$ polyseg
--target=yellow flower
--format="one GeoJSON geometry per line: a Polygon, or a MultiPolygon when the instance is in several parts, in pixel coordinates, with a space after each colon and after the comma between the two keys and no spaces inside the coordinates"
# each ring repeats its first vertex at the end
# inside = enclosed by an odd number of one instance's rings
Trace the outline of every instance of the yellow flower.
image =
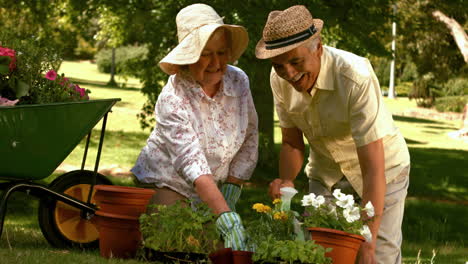
{"type": "Polygon", "coordinates": [[[269,212],[271,211],[271,207],[270,207],[266,205],[263,207],[263,212],[266,212],[264,213],[269,212]]]}
{"type": "Polygon", "coordinates": [[[186,238],[187,245],[188,244],[192,246],[199,247],[200,247],[200,243],[196,238],[191,235],[190,236],[186,238]]]}
{"type": "Polygon", "coordinates": [[[281,203],[281,199],[278,198],[273,200],[273,204],[276,204],[281,203]]]}
{"type": "Polygon", "coordinates": [[[260,213],[265,213],[271,211],[271,207],[268,206],[260,203],[255,203],[257,204],[254,204],[252,208],[255,210],[260,213]]]}
{"type": "Polygon", "coordinates": [[[276,212],[273,216],[274,219],[277,220],[287,220],[288,218],[288,214],[287,216],[286,212],[282,211],[280,212],[276,212]]]}
{"type": "Polygon", "coordinates": [[[255,203],[252,208],[258,212],[262,212],[262,209],[264,205],[260,203],[255,203]]]}

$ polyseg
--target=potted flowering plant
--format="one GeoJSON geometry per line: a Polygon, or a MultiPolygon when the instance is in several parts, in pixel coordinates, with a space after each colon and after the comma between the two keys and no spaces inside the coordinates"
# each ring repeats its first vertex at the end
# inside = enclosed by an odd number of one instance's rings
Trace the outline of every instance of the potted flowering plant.
{"type": "MultiPolygon", "coordinates": [[[[0,45],[0,106],[7,106],[29,104],[42,104],[60,102],[65,102],[85,100],[89,99],[88,95],[90,91],[82,88],[78,85],[73,83],[62,75],[58,75],[54,69],[54,65],[58,65],[58,56],[48,49],[40,49],[24,42],[18,41],[8,46],[0,45]]],[[[0,41],[1,44],[6,41],[0,41]]]]}
{"type": "Polygon", "coordinates": [[[331,263],[331,259],[325,257],[326,249],[310,240],[304,240],[302,231],[297,220],[297,212],[290,210],[289,201],[286,202],[280,199],[275,199],[272,206],[259,203],[254,204],[252,208],[256,215],[255,219],[246,224],[246,230],[249,238],[249,242],[254,249],[253,260],[256,263],[331,263]]]}
{"type": "Polygon", "coordinates": [[[219,241],[219,236],[216,230],[215,223],[216,217],[205,204],[198,204],[195,211],[190,206],[180,202],[175,204],[170,206],[164,205],[150,205],[149,207],[155,209],[153,213],[145,213],[140,216],[140,229],[142,234],[144,247],[143,258],[154,261],[191,261],[195,262],[206,259],[208,254],[218,249],[219,241]]]}
{"type": "Polygon", "coordinates": [[[332,248],[332,252],[326,253],[337,263],[354,263],[356,255],[361,243],[365,240],[371,241],[371,233],[367,223],[373,220],[374,214],[374,207],[370,201],[363,207],[356,204],[352,195],[343,194],[340,189],[335,189],[333,193],[333,198],[329,202],[321,195],[316,195],[312,193],[304,196],[301,202],[305,209],[303,216],[304,225],[311,233],[312,239],[328,248],[332,248]]]}

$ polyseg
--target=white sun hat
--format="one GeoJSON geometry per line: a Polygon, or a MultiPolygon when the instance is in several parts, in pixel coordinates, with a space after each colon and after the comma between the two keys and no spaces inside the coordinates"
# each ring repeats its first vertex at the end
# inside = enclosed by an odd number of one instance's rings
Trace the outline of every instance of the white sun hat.
{"type": "Polygon", "coordinates": [[[230,39],[231,55],[228,61],[231,63],[237,60],[245,50],[248,44],[248,34],[245,28],[241,26],[235,25],[224,24],[222,19],[212,7],[205,4],[192,4],[180,10],[176,17],[177,31],[179,44],[160,61],[159,65],[164,72],[170,75],[177,73],[179,66],[184,65],[189,65],[195,63],[199,60],[201,53],[207,42],[216,29],[221,28],[227,29],[230,34],[230,39]]]}

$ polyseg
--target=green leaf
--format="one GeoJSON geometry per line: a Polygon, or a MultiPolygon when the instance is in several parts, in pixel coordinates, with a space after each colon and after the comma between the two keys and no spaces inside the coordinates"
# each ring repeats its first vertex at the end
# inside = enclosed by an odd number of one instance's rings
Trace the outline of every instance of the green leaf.
{"type": "Polygon", "coordinates": [[[30,87],[29,85],[22,81],[18,81],[17,83],[16,90],[16,97],[19,98],[23,96],[24,96],[28,95],[30,87]]]}
{"type": "Polygon", "coordinates": [[[9,69],[8,65],[0,65],[0,74],[3,74],[4,75],[9,73],[9,69]]]}

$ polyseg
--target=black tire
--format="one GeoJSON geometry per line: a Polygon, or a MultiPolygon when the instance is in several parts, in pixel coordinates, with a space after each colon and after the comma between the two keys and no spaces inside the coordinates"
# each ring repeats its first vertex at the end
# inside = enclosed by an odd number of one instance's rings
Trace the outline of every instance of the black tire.
{"type": "MultiPolygon", "coordinates": [[[[80,209],[70,206],[51,197],[42,197],[40,200],[38,215],[39,225],[44,236],[51,245],[57,248],[71,248],[75,247],[82,248],[97,248],[99,244],[97,229],[94,216],[90,220],[83,218],[80,209]]],[[[87,201],[90,187],[93,182],[94,172],[85,170],[76,170],[64,174],[58,177],[50,184],[48,188],[59,193],[64,193],[82,201],[87,201]]],[[[96,178],[96,184],[102,184],[111,185],[112,183],[105,176],[98,174],[96,178]]],[[[91,199],[92,204],[94,199],[91,199]]]]}

